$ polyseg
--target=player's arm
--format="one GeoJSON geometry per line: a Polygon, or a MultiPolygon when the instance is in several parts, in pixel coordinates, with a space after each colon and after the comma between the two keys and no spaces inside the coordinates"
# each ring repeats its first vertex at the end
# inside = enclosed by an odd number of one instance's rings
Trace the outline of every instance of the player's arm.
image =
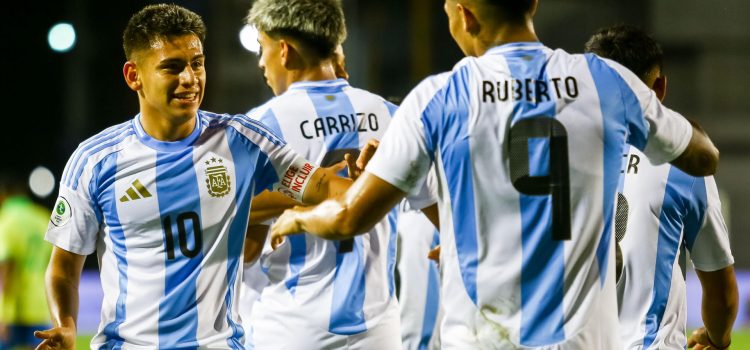
{"type": "MultiPolygon", "coordinates": [[[[342,166],[346,166],[348,171],[348,175],[351,180],[356,180],[364,171],[365,166],[367,165],[377,149],[379,142],[375,139],[370,139],[361,151],[356,159],[350,154],[345,154],[345,163],[340,163],[329,168],[322,168],[331,172],[324,172],[316,171],[311,178],[312,183],[320,182],[320,186],[308,186],[303,197],[305,204],[316,204],[325,199],[340,195],[348,189],[352,182],[338,177],[335,173],[342,169],[342,166]],[[308,196],[312,198],[304,198],[308,196]]],[[[282,214],[284,210],[292,208],[300,203],[292,199],[277,192],[264,191],[253,199],[250,220],[250,224],[258,224],[272,218],[277,217],[282,214]]],[[[435,216],[437,211],[435,208],[435,216]]]]}
{"type": "Polygon", "coordinates": [[[246,233],[246,238],[244,248],[244,263],[252,263],[256,261],[262,252],[270,226],[266,224],[258,224],[256,225],[252,224],[248,226],[246,233]]]}
{"type": "Polygon", "coordinates": [[[438,230],[440,229],[439,214],[437,203],[436,203],[422,209],[421,210],[422,212],[438,230]]]}
{"type": "Polygon", "coordinates": [[[308,186],[305,189],[300,202],[297,201],[277,191],[263,191],[252,199],[251,211],[249,221],[250,225],[258,224],[281,215],[285,210],[301,204],[310,205],[317,204],[327,199],[342,195],[352,185],[352,180],[340,177],[335,173],[342,168],[339,165],[328,168],[318,168],[311,175],[308,186]]]}
{"type": "Polygon", "coordinates": [[[718,165],[719,157],[719,152],[705,132],[695,121],[688,119],[692,127],[692,135],[689,143],[687,147],[671,164],[693,176],[707,176],[715,173],[718,165]]]}
{"type": "Polygon", "coordinates": [[[719,270],[708,272],[696,270],[697,275],[701,283],[703,293],[702,300],[702,316],[705,326],[692,334],[687,346],[700,350],[709,346],[713,349],[724,349],[728,347],[731,341],[731,330],[737,314],[738,306],[738,290],[733,265],[719,270]]]}
{"type": "Polygon", "coordinates": [[[303,208],[299,207],[286,211],[280,216],[272,227],[272,233],[273,239],[305,231],[315,234],[325,239],[338,240],[348,239],[359,233],[366,232],[387,214],[406,194],[398,188],[366,171],[362,175],[343,196],[327,200],[316,206],[303,208]]]}
{"type": "Polygon", "coordinates": [[[33,333],[38,338],[43,339],[42,343],[37,347],[38,350],[51,349],[75,349],[77,315],[79,303],[79,294],[78,290],[81,273],[86,256],[72,253],[58,247],[54,247],[45,277],[48,304],[53,325],[51,329],[33,333]]]}

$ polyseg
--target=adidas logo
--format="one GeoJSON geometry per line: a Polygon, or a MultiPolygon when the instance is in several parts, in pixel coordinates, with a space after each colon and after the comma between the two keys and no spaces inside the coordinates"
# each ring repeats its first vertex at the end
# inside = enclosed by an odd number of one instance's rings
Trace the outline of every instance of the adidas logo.
{"type": "Polygon", "coordinates": [[[138,200],[138,199],[151,197],[152,195],[141,183],[137,178],[132,183],[130,187],[125,191],[126,194],[119,198],[120,202],[126,202],[132,200],[138,200]]]}

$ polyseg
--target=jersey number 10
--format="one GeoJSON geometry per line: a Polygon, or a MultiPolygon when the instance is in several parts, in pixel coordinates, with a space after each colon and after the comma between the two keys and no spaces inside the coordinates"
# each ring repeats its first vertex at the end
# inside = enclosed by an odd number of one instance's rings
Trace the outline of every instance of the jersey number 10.
{"type": "Polygon", "coordinates": [[[560,122],[550,117],[535,117],[521,120],[511,127],[509,132],[510,144],[509,148],[510,158],[510,173],[513,186],[522,194],[531,195],[551,195],[552,203],[552,239],[557,240],[571,240],[571,234],[568,151],[566,130],[560,122]],[[547,174],[540,176],[530,176],[529,139],[547,139],[549,143],[549,165],[547,174]]]}
{"type": "MultiPolygon", "coordinates": [[[[197,256],[202,249],[202,231],[200,223],[200,219],[197,213],[191,211],[182,213],[177,216],[177,227],[179,248],[183,256],[190,258],[197,256]],[[194,243],[192,250],[188,244],[188,232],[187,225],[189,221],[192,228],[189,232],[192,233],[194,243]]],[[[165,216],[162,223],[165,235],[167,258],[170,260],[175,259],[175,247],[172,222],[171,216],[165,216]]]]}

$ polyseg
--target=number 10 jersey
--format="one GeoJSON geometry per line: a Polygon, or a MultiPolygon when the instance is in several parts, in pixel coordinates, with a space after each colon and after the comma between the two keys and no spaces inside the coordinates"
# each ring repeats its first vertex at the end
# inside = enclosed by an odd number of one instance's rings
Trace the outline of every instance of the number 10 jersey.
{"type": "Polygon", "coordinates": [[[241,115],[220,115],[199,111],[192,135],[180,141],[164,142],[153,139],[142,128],[139,117],[105,130],[81,144],[69,160],[60,183],[60,196],[55,206],[46,239],[58,247],[80,255],[97,252],[104,295],[100,325],[91,345],[96,348],[148,349],[163,348],[241,348],[243,332],[237,316],[242,250],[252,196],[277,184],[289,168],[304,162],[285,142],[260,123],[241,115]]]}
{"type": "Polygon", "coordinates": [[[528,347],[613,349],[618,346],[613,256],[612,213],[622,160],[621,149],[626,142],[644,150],[654,162],[671,161],[686,148],[692,134],[690,124],[678,114],[662,106],[654,94],[630,72],[618,64],[592,55],[573,55],[532,42],[507,44],[493,48],[480,57],[466,57],[449,72],[427,78],[408,95],[396,114],[367,170],[408,193],[422,182],[432,162],[436,165],[440,213],[443,278],[442,296],[445,316],[440,339],[444,348],[503,348],[528,347]]]}

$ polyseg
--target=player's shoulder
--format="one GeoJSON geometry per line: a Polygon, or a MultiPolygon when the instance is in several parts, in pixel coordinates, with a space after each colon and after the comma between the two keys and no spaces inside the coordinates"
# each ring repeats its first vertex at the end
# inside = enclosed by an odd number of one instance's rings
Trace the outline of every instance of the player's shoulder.
{"type": "Polygon", "coordinates": [[[79,144],[70,157],[64,171],[62,180],[67,185],[72,186],[77,180],[86,168],[89,168],[100,162],[109,155],[127,147],[129,143],[136,142],[137,138],[135,136],[137,132],[135,125],[134,126],[135,119],[132,118],[126,121],[107,128],[88,138],[79,144]]]}
{"type": "Polygon", "coordinates": [[[135,128],[133,124],[134,120],[130,119],[126,121],[109,127],[80,142],[76,150],[80,150],[104,143],[121,142],[125,136],[131,135],[135,133],[135,128]]]}
{"type": "Polygon", "coordinates": [[[241,137],[257,144],[266,141],[276,145],[281,146],[285,144],[284,140],[278,135],[278,131],[271,128],[257,119],[253,118],[247,114],[231,114],[223,113],[223,114],[200,110],[198,113],[199,120],[207,130],[225,129],[231,129],[237,132],[241,137]]]}
{"type": "Polygon", "coordinates": [[[349,96],[353,103],[360,105],[372,106],[379,107],[384,107],[388,109],[392,113],[398,107],[393,103],[389,101],[389,100],[378,94],[371,91],[349,85],[342,90],[345,93],[349,96]]]}

